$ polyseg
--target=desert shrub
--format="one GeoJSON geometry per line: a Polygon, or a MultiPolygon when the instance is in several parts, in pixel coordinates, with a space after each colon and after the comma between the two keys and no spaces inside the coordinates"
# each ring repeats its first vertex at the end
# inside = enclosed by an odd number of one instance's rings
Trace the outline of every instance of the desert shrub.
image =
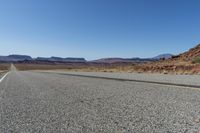
{"type": "Polygon", "coordinates": [[[199,65],[200,61],[200,57],[195,58],[192,62],[192,63],[197,64],[198,63],[199,65]]]}
{"type": "Polygon", "coordinates": [[[0,63],[0,71],[3,70],[4,71],[5,70],[9,70],[10,66],[10,64],[5,64],[7,63],[2,64],[4,63],[0,63]]]}

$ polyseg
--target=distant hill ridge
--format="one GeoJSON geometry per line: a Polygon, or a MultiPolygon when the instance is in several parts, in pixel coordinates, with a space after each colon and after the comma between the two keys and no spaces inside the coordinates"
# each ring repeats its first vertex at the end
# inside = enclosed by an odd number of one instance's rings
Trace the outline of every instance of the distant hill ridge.
{"type": "Polygon", "coordinates": [[[46,58],[42,57],[38,57],[34,60],[39,61],[54,61],[67,62],[86,62],[85,58],[76,58],[68,57],[68,58],[54,57],[46,58]]]}
{"type": "Polygon", "coordinates": [[[101,59],[100,59],[92,61],[92,62],[101,63],[113,63],[122,62],[122,63],[124,62],[128,62],[132,63],[130,62],[137,63],[141,63],[155,61],[158,59],[148,58],[103,58],[101,59]]]}
{"type": "Polygon", "coordinates": [[[27,55],[17,55],[13,54],[13,55],[4,56],[0,56],[0,61],[9,62],[21,61],[26,60],[32,60],[32,57],[27,55]]]}
{"type": "Polygon", "coordinates": [[[162,54],[155,57],[152,58],[154,59],[169,59],[173,57],[174,55],[168,53],[166,54],[162,54]]]}
{"type": "Polygon", "coordinates": [[[54,57],[47,58],[43,57],[38,57],[35,59],[34,59],[30,56],[26,55],[18,55],[14,54],[12,55],[4,56],[0,56],[0,61],[3,62],[11,62],[26,61],[36,61],[34,60],[38,61],[50,61],[55,62],[53,61],[58,62],[56,61],[63,62],[85,62],[87,61],[83,58],[77,58],[67,57],[69,58],[54,57]]]}
{"type": "Polygon", "coordinates": [[[12,55],[4,56],[0,56],[0,62],[13,62],[24,61],[28,61],[35,62],[33,61],[46,62],[86,62],[103,63],[127,63],[142,63],[156,61],[162,58],[169,59],[167,58],[171,58],[172,55],[170,54],[165,54],[157,56],[153,58],[137,58],[139,57],[133,58],[104,58],[91,61],[88,61],[84,58],[77,58],[69,57],[65,58],[52,56],[53,57],[42,57],[32,58],[31,56],[27,55],[20,55],[14,54],[12,55]]]}

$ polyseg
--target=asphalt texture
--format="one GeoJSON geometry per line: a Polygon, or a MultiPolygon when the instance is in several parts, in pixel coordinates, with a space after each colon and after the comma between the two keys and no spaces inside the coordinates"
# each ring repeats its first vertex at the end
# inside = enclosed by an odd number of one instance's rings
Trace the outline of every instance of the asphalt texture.
{"type": "Polygon", "coordinates": [[[60,71],[45,71],[47,72],[56,73],[72,75],[90,76],[98,77],[102,77],[118,79],[129,80],[134,80],[143,81],[156,82],[167,83],[167,84],[171,83],[172,84],[179,84],[195,86],[200,86],[200,75],[181,75],[163,74],[139,73],[118,73],[100,72],[78,72],[60,71]]]}
{"type": "Polygon", "coordinates": [[[23,72],[16,71],[13,65],[11,70],[4,80],[0,84],[0,133],[130,133],[200,133],[200,90],[196,88],[190,88],[146,83],[142,83],[127,81],[119,81],[115,80],[99,79],[87,77],[72,76],[53,73],[23,72]]]}

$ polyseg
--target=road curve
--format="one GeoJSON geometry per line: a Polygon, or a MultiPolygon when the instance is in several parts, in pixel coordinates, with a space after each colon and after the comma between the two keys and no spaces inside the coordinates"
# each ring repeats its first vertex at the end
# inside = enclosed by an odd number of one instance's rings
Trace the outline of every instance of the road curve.
{"type": "Polygon", "coordinates": [[[15,132],[36,133],[54,133],[52,132],[61,133],[69,132],[72,133],[113,133],[120,132],[152,133],[189,132],[200,132],[200,91],[173,86],[166,86],[162,85],[133,82],[91,78],[65,75],[28,72],[20,72],[13,68],[12,70],[0,84],[0,132],[5,133],[15,132]]]}

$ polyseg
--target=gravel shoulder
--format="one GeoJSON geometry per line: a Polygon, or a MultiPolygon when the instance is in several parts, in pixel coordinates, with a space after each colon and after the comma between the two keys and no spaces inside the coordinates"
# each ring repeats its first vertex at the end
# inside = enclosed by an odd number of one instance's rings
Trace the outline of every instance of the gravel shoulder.
{"type": "Polygon", "coordinates": [[[77,75],[90,76],[103,77],[119,79],[135,80],[144,81],[156,82],[169,83],[176,84],[189,85],[200,86],[200,75],[173,75],[155,74],[148,74],[130,73],[116,73],[92,72],[75,72],[57,71],[45,71],[48,72],[62,74],[68,74],[77,75]]]}

